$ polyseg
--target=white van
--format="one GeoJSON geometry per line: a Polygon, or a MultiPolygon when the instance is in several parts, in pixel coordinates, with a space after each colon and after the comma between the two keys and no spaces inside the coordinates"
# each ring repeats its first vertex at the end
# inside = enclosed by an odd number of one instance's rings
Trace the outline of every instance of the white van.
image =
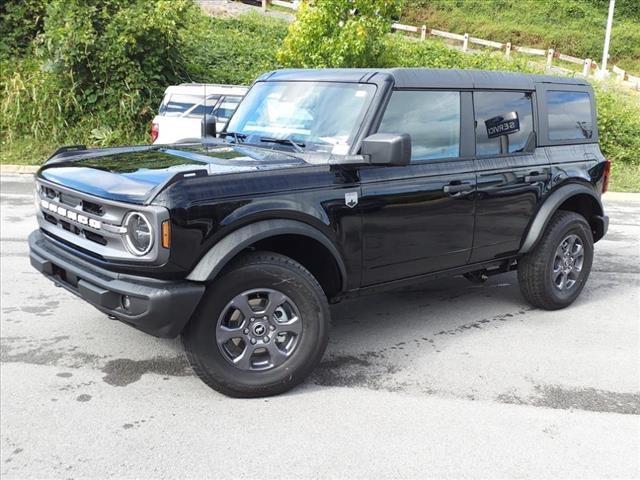
{"type": "Polygon", "coordinates": [[[151,141],[155,144],[165,144],[178,143],[184,140],[202,138],[204,125],[215,118],[216,126],[216,131],[220,131],[225,125],[247,91],[248,87],[225,85],[187,83],[167,87],[158,113],[152,121],[151,130],[151,141]]]}

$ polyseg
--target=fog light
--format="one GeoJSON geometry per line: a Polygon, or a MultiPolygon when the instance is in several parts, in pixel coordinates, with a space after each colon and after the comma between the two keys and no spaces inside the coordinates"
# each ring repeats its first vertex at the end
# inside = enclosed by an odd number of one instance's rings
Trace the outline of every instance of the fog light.
{"type": "Polygon", "coordinates": [[[129,296],[127,295],[123,295],[121,300],[122,306],[125,310],[129,310],[131,306],[131,300],[129,296]]]}

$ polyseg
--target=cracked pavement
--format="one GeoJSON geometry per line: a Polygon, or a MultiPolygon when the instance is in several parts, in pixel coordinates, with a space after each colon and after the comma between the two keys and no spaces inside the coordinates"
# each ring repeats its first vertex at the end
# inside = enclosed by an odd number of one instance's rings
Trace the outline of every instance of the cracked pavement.
{"type": "Polygon", "coordinates": [[[211,478],[329,477],[334,478],[497,477],[593,478],[640,477],[640,195],[606,194],[604,203],[611,220],[610,234],[597,244],[591,277],[579,300],[570,308],[552,313],[531,308],[520,296],[515,273],[492,277],[480,286],[456,277],[350,300],[332,307],[331,340],[323,362],[306,383],[287,394],[266,399],[240,400],[227,398],[209,389],[193,375],[178,340],[159,340],[116,322],[49,282],[29,266],[26,238],[35,225],[31,178],[25,175],[3,175],[0,179],[1,242],[0,399],[0,473],[3,478],[158,478],[162,477],[211,478]]]}

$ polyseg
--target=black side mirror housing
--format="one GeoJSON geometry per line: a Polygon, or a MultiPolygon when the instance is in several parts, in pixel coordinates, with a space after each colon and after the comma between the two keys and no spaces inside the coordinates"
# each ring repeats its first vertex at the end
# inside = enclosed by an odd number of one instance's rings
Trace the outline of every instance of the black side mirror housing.
{"type": "Polygon", "coordinates": [[[209,138],[211,137],[216,138],[216,124],[217,120],[216,116],[212,115],[205,115],[205,117],[202,121],[201,130],[202,138],[209,138]]]}
{"type": "Polygon", "coordinates": [[[409,164],[411,159],[411,139],[409,134],[377,133],[365,138],[362,143],[361,153],[369,158],[370,165],[381,165],[404,166],[409,164]]]}

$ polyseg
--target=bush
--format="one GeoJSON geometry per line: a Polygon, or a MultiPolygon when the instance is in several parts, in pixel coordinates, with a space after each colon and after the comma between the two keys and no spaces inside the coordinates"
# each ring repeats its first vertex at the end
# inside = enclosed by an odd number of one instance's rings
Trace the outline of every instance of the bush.
{"type": "MultiPolygon", "coordinates": [[[[0,129],[5,145],[17,139],[29,137],[52,145],[78,143],[105,145],[145,142],[148,138],[148,124],[156,111],[167,86],[187,81],[240,84],[249,84],[262,72],[279,67],[274,57],[286,33],[284,22],[253,15],[232,19],[216,19],[205,16],[191,0],[106,0],[99,3],[92,0],[52,0],[47,7],[43,30],[32,38],[30,52],[21,57],[13,50],[10,58],[0,57],[0,129]]],[[[25,35],[20,22],[14,22],[18,26],[10,34],[11,38],[25,35]]]]}
{"type": "Polygon", "coordinates": [[[371,67],[379,66],[379,61],[385,50],[385,35],[390,29],[391,20],[400,13],[400,4],[398,0],[321,0],[301,3],[295,22],[291,24],[282,49],[278,52],[278,58],[285,66],[306,68],[371,67]]]}
{"type": "Polygon", "coordinates": [[[598,116],[598,123],[601,149],[607,158],[615,163],[625,163],[630,166],[634,166],[640,170],[640,100],[636,94],[626,93],[617,89],[613,90],[605,84],[601,86],[596,84],[595,88],[598,116]]]}
{"type": "Polygon", "coordinates": [[[53,0],[47,5],[43,31],[32,41],[33,53],[24,57],[3,60],[2,95],[0,128],[10,141],[18,135],[59,143],[81,143],[105,144],[140,141],[146,138],[147,125],[166,86],[188,78],[184,54],[185,32],[200,12],[190,0],[161,0],[151,1],[107,0],[98,3],[91,0],[53,0]]]}
{"type": "Polygon", "coordinates": [[[275,53],[282,44],[286,34],[286,24],[282,21],[256,14],[248,14],[238,18],[214,18],[200,15],[190,27],[186,39],[185,56],[187,60],[187,70],[192,81],[200,82],[250,85],[256,77],[267,71],[282,67],[275,59],[275,53]]]}
{"type": "Polygon", "coordinates": [[[31,49],[32,43],[36,36],[42,32],[46,7],[46,0],[3,0],[0,4],[0,31],[3,37],[0,43],[0,59],[7,59],[14,56],[22,56],[31,49]]]}

